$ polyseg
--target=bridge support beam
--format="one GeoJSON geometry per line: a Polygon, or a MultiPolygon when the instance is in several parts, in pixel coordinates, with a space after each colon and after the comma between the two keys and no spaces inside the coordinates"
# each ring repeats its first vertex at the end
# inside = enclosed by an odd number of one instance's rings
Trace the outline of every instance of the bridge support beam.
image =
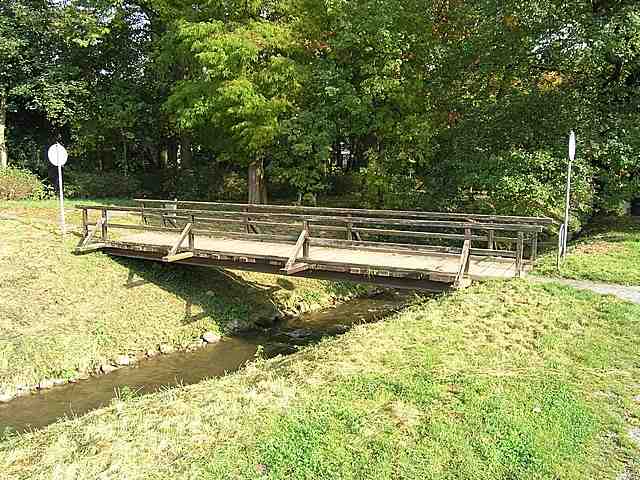
{"type": "Polygon", "coordinates": [[[310,265],[305,263],[297,263],[297,259],[302,251],[303,257],[308,257],[309,253],[309,229],[308,224],[305,220],[304,228],[300,234],[296,244],[291,252],[290,256],[283,269],[282,270],[288,275],[301,272],[310,268],[310,265]]]}
{"type": "Polygon", "coordinates": [[[163,257],[163,261],[170,263],[185,259],[190,258],[194,256],[194,252],[186,252],[178,254],[178,251],[185,240],[189,237],[189,242],[190,246],[193,245],[191,231],[193,224],[191,223],[187,223],[180,236],[178,240],[169,251],[167,256],[163,257]]]}

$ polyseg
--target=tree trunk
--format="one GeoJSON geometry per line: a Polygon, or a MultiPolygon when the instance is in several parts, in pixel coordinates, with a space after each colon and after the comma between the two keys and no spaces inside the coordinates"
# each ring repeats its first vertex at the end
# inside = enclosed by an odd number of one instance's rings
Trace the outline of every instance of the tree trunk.
{"type": "Polygon", "coordinates": [[[181,167],[185,169],[190,169],[193,165],[193,157],[191,137],[186,133],[182,135],[181,142],[180,151],[181,159],[181,167]]]}
{"type": "Polygon", "coordinates": [[[0,90],[0,168],[7,168],[8,164],[8,158],[6,140],[6,119],[7,99],[5,90],[0,90]]]}
{"type": "Polygon", "coordinates": [[[248,200],[249,204],[267,204],[267,194],[266,183],[264,175],[264,164],[263,160],[258,160],[249,165],[248,174],[248,200]]]}
{"type": "Polygon", "coordinates": [[[168,167],[169,159],[169,151],[166,145],[163,145],[159,153],[159,164],[161,169],[165,169],[168,167]]]}

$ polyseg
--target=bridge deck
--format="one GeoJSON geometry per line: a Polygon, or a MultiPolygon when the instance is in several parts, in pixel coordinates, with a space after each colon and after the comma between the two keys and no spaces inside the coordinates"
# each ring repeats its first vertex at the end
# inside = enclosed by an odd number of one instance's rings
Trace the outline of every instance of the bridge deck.
{"type": "Polygon", "coordinates": [[[537,252],[538,235],[551,220],[543,218],[511,217],[439,213],[310,208],[306,207],[266,206],[186,202],[142,201],[142,207],[77,206],[83,210],[84,237],[76,250],[79,254],[102,250],[112,255],[168,262],[265,271],[294,275],[336,279],[346,278],[362,282],[384,283],[390,280],[395,284],[428,289],[463,288],[472,280],[503,279],[521,276],[530,268],[537,252]],[[110,235],[113,229],[127,233],[110,235]],[[93,211],[101,212],[98,217],[89,213],[93,211]]]}
{"type": "MultiPolygon", "coordinates": [[[[346,265],[358,265],[375,267],[381,270],[388,268],[428,273],[437,273],[455,276],[458,271],[461,255],[441,253],[412,254],[351,250],[318,246],[310,246],[308,258],[303,260],[307,263],[340,263],[346,265]]],[[[196,250],[253,257],[268,256],[273,260],[288,261],[293,245],[289,244],[220,238],[196,237],[193,242],[196,250]]],[[[515,259],[506,259],[471,256],[469,271],[469,277],[473,280],[480,280],[513,278],[517,276],[515,259]]],[[[179,238],[178,234],[150,232],[124,236],[120,241],[127,244],[151,245],[170,249],[179,238]]]]}

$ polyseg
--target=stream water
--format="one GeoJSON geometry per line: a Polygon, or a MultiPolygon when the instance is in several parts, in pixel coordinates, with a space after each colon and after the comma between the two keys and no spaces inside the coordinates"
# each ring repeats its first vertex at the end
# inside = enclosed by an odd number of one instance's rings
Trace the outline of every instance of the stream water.
{"type": "Polygon", "coordinates": [[[77,383],[57,387],[20,398],[0,406],[0,434],[7,429],[19,431],[41,428],[62,418],[76,416],[107,405],[125,388],[137,394],[151,393],[167,387],[194,384],[208,378],[218,377],[241,368],[253,359],[261,345],[264,357],[295,353],[299,347],[317,342],[324,337],[342,334],[354,325],[377,321],[405,304],[413,294],[405,291],[392,291],[369,298],[354,300],[327,310],[305,314],[300,317],[286,320],[269,329],[253,331],[241,336],[226,338],[220,342],[192,352],[183,352],[154,357],[143,361],[133,367],[122,368],[110,374],[91,378],[77,383]]]}

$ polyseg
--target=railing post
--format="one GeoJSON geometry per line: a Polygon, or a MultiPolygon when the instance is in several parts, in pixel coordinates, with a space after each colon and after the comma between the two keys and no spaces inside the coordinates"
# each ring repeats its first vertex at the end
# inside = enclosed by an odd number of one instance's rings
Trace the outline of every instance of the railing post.
{"type": "Polygon", "coordinates": [[[146,225],[147,223],[144,210],[145,210],[145,204],[143,201],[141,204],[141,224],[142,224],[146,225]]]}
{"type": "MultiPolygon", "coordinates": [[[[188,240],[189,248],[190,251],[194,251],[195,247],[195,239],[193,231],[193,227],[189,232],[188,240]]],[[[191,221],[192,225],[195,225],[195,215],[191,214],[191,221]]]]}
{"type": "Polygon", "coordinates": [[[495,231],[493,230],[489,230],[488,233],[488,249],[491,250],[495,250],[495,231]]]}
{"type": "Polygon", "coordinates": [[[310,233],[309,222],[305,219],[303,223],[303,228],[306,233],[306,236],[303,245],[303,255],[304,259],[309,257],[309,252],[310,248],[309,241],[310,233]]]}
{"type": "Polygon", "coordinates": [[[533,235],[531,243],[531,262],[535,262],[537,258],[538,248],[538,234],[537,232],[533,234],[533,235]]]}
{"type": "Polygon", "coordinates": [[[107,211],[106,209],[102,209],[102,219],[101,234],[103,242],[107,242],[108,230],[108,216],[107,211]]]}
{"type": "Polygon", "coordinates": [[[470,228],[465,228],[465,244],[468,240],[469,246],[469,255],[464,268],[464,272],[465,276],[469,274],[468,273],[470,268],[471,246],[472,239],[472,232],[470,228]]]}
{"type": "Polygon", "coordinates": [[[248,207],[246,207],[243,209],[245,213],[244,219],[245,231],[247,234],[251,233],[250,229],[249,218],[249,211],[248,207]]]}
{"type": "Polygon", "coordinates": [[[524,239],[524,233],[519,230],[518,235],[516,254],[516,272],[518,277],[523,277],[523,261],[524,239]]]}
{"type": "Polygon", "coordinates": [[[89,232],[88,227],[88,213],[87,209],[83,208],[82,211],[82,221],[83,237],[85,237],[86,238],[89,232]]]}

